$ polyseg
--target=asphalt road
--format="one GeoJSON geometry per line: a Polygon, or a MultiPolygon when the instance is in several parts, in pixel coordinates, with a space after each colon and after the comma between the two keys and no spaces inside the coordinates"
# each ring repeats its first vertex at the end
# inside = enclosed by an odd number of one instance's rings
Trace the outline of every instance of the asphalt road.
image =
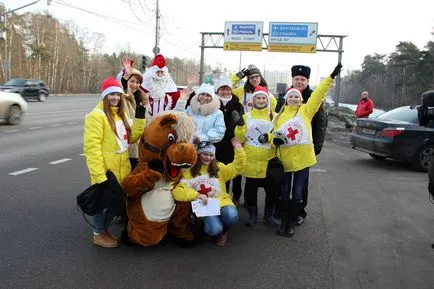
{"type": "MultiPolygon", "coordinates": [[[[246,211],[240,207],[240,223],[230,231],[228,244],[224,247],[217,247],[208,242],[191,249],[182,249],[167,241],[153,248],[122,247],[115,249],[97,248],[91,244],[91,230],[75,207],[75,196],[88,186],[89,178],[82,153],[83,116],[98,102],[98,96],[49,97],[46,103],[30,102],[28,114],[19,126],[0,126],[0,288],[220,288],[343,288],[434,288],[434,250],[430,248],[434,240],[434,207],[428,199],[426,174],[413,172],[404,165],[389,161],[374,161],[367,155],[328,141],[311,176],[309,214],[306,223],[296,229],[296,235],[292,238],[277,237],[273,230],[261,224],[252,229],[245,227],[246,211]]],[[[115,225],[112,230],[119,234],[121,227],[115,225]]],[[[263,191],[259,197],[263,206],[263,191]]]]}

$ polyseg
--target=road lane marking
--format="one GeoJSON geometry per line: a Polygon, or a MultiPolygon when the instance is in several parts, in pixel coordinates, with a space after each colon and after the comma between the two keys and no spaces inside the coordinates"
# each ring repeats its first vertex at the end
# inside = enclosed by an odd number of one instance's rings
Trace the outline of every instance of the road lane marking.
{"type": "Polygon", "coordinates": [[[14,129],[16,130],[8,130],[4,131],[7,133],[20,131],[18,130],[14,129]]]}
{"type": "Polygon", "coordinates": [[[312,168],[311,167],[310,172],[327,172],[327,170],[318,168],[312,168]]]}
{"type": "Polygon", "coordinates": [[[43,127],[32,127],[30,128],[28,129],[30,130],[40,129],[43,127]]]}
{"type": "Polygon", "coordinates": [[[30,116],[35,116],[44,115],[44,116],[48,114],[60,114],[69,113],[82,112],[87,113],[90,111],[87,109],[79,109],[77,110],[62,110],[50,112],[33,113],[27,114],[25,115],[30,116]]]}
{"type": "Polygon", "coordinates": [[[69,122],[68,125],[77,124],[77,122],[69,122]]]}
{"type": "Polygon", "coordinates": [[[79,155],[81,156],[85,156],[85,154],[83,153],[81,154],[79,155]]]}
{"type": "Polygon", "coordinates": [[[18,171],[16,171],[8,174],[10,175],[14,175],[14,176],[30,172],[39,169],[37,168],[29,168],[25,169],[22,170],[18,171]]]}
{"type": "Polygon", "coordinates": [[[50,162],[49,164],[53,165],[65,162],[72,160],[68,158],[63,158],[65,159],[62,159],[50,162]]]}
{"type": "Polygon", "coordinates": [[[55,127],[60,126],[61,126],[61,124],[53,124],[49,126],[55,127]]]}

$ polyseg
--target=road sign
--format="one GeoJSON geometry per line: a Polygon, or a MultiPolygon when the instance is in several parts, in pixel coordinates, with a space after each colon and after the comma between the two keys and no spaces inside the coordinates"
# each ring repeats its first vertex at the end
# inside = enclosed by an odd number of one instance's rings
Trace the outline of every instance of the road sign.
{"type": "Polygon", "coordinates": [[[152,52],[156,55],[160,53],[160,48],[156,46],[152,49],[152,52]]]}
{"type": "Polygon", "coordinates": [[[316,53],[316,48],[318,33],[318,23],[281,22],[270,22],[269,26],[268,47],[268,51],[273,52],[288,52],[311,53],[316,53]]]}
{"type": "Polygon", "coordinates": [[[240,21],[238,22],[225,22],[224,37],[224,50],[249,51],[262,51],[263,27],[263,22],[256,22],[240,21]]]}

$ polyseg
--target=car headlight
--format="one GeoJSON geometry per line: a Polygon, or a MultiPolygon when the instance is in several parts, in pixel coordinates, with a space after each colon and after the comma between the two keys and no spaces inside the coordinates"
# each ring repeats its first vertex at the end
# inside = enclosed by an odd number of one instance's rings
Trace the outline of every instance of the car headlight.
{"type": "Polygon", "coordinates": [[[3,89],[4,92],[11,92],[13,90],[9,89],[3,89]]]}

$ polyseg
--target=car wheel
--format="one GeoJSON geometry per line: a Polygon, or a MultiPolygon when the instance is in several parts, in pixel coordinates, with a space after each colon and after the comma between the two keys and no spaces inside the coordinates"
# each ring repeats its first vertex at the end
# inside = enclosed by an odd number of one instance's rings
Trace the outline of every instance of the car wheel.
{"type": "Polygon", "coordinates": [[[434,155],[434,144],[428,144],[419,149],[419,150],[416,154],[413,160],[413,166],[415,170],[423,172],[427,172],[433,155],[434,155]]]}
{"type": "Polygon", "coordinates": [[[372,153],[369,154],[373,159],[378,160],[382,160],[386,159],[386,157],[377,155],[375,154],[370,154],[372,153]]]}
{"type": "Polygon", "coordinates": [[[7,120],[8,124],[13,125],[19,124],[21,122],[22,118],[22,113],[21,108],[17,105],[12,105],[9,111],[9,116],[7,120]]]}
{"type": "Polygon", "coordinates": [[[38,100],[41,102],[45,102],[47,98],[47,95],[44,93],[40,93],[38,97],[38,100]]]}

